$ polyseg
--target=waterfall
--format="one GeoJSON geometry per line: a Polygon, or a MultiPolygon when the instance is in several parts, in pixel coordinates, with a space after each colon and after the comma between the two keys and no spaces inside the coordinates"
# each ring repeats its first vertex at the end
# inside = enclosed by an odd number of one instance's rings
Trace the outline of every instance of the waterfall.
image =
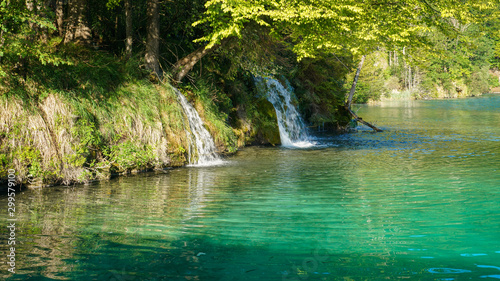
{"type": "Polygon", "coordinates": [[[304,121],[298,112],[296,108],[292,103],[293,89],[287,80],[287,87],[285,87],[277,80],[269,78],[256,78],[258,84],[259,83],[265,87],[267,99],[274,107],[276,112],[280,136],[282,146],[289,147],[299,147],[301,148],[310,147],[314,145],[309,136],[304,121]]]}
{"type": "Polygon", "coordinates": [[[219,164],[223,162],[216,152],[215,144],[213,138],[204,126],[203,122],[195,108],[193,107],[179,90],[174,88],[175,92],[188,120],[190,130],[186,130],[187,134],[191,141],[188,152],[190,164],[198,166],[207,166],[219,164]]]}

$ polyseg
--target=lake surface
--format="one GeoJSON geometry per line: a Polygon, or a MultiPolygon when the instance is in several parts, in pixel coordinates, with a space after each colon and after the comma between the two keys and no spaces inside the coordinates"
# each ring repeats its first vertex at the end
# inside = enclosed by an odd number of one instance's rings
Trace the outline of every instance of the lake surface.
{"type": "MultiPolygon", "coordinates": [[[[373,121],[386,131],[377,134],[363,128],[355,133],[336,136],[318,135],[317,146],[307,149],[286,149],[278,147],[248,147],[227,160],[225,165],[214,167],[188,167],[165,172],[118,178],[94,184],[20,191],[16,196],[17,234],[16,275],[7,274],[5,240],[1,241],[2,259],[0,279],[17,280],[368,280],[500,280],[500,95],[487,95],[479,98],[451,100],[391,102],[355,108],[365,120],[373,121]]],[[[6,206],[7,198],[4,192],[0,198],[0,206],[6,206]]],[[[0,214],[4,226],[7,218],[5,207],[0,214]]],[[[1,227],[2,239],[7,235],[6,227],[1,227]]]]}

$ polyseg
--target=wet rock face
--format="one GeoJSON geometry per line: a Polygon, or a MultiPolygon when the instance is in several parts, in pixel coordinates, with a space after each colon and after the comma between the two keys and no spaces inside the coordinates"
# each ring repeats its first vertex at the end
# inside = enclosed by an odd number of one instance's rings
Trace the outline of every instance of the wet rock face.
{"type": "Polygon", "coordinates": [[[257,104],[257,108],[261,117],[261,118],[254,120],[254,125],[250,131],[246,141],[251,144],[262,145],[277,145],[281,144],[279,130],[278,126],[276,113],[273,106],[268,100],[262,99],[257,104]]]}

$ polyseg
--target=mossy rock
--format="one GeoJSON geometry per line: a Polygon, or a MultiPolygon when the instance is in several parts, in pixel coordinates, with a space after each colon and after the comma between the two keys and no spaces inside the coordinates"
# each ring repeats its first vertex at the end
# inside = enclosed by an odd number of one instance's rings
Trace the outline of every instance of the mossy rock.
{"type": "Polygon", "coordinates": [[[280,136],[278,127],[271,126],[267,126],[260,129],[256,137],[256,142],[262,144],[266,144],[277,145],[281,144],[280,136]]]}
{"type": "Polygon", "coordinates": [[[281,143],[280,139],[279,130],[276,113],[274,108],[272,104],[268,101],[264,99],[259,99],[256,105],[257,113],[258,118],[253,122],[253,127],[249,136],[247,139],[249,143],[256,144],[266,144],[277,145],[281,143]]]}

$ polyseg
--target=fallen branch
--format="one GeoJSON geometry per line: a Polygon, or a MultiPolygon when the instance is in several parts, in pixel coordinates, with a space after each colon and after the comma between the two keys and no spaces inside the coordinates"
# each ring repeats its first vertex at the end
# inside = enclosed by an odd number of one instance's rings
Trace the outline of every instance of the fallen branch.
{"type": "Polygon", "coordinates": [[[367,55],[363,55],[356,71],[352,86],[349,93],[347,97],[347,100],[344,106],[346,110],[356,121],[361,123],[371,128],[377,132],[382,132],[382,130],[371,124],[365,121],[355,113],[351,110],[351,105],[352,101],[355,91],[360,72],[364,63],[366,56],[367,55]]]}
{"type": "Polygon", "coordinates": [[[384,131],[380,129],[370,123],[365,121],[355,113],[348,107],[346,106],[345,108],[354,119],[355,120],[371,128],[377,132],[381,132],[384,131]]]}

